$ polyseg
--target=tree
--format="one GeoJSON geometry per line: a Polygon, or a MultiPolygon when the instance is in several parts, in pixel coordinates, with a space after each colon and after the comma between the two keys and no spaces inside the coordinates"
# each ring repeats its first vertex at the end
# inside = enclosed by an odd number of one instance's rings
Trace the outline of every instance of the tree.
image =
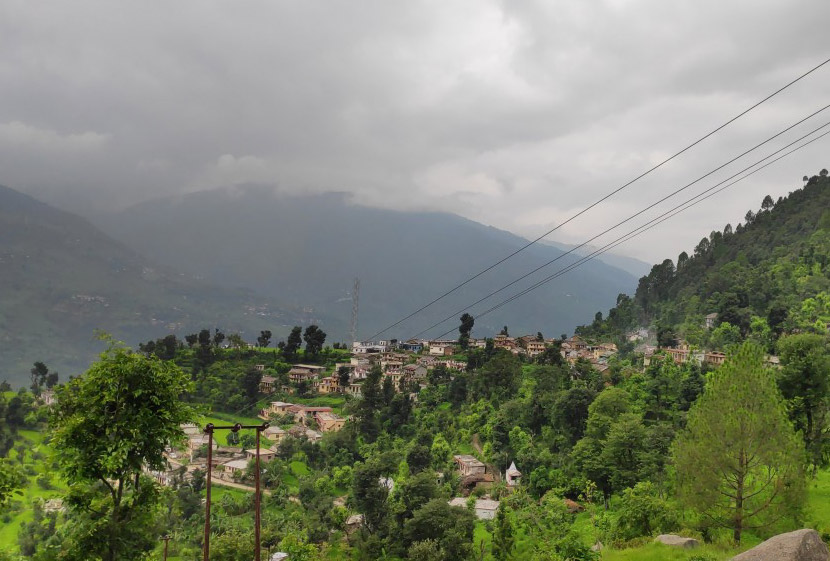
{"type": "Polygon", "coordinates": [[[497,561],[507,561],[511,556],[515,541],[514,531],[512,523],[509,517],[509,510],[504,501],[502,501],[499,506],[495,521],[495,527],[493,535],[493,542],[492,546],[493,556],[497,561]]]}
{"type": "Polygon", "coordinates": [[[415,512],[412,518],[405,523],[404,530],[404,539],[411,545],[418,542],[433,540],[439,544],[446,560],[455,560],[462,561],[469,558],[472,552],[472,541],[475,524],[474,515],[466,509],[449,506],[446,499],[440,498],[431,500],[415,512]]]}
{"type": "Polygon", "coordinates": [[[340,366],[337,373],[338,379],[338,386],[341,393],[349,386],[350,382],[350,369],[346,366],[340,366]]]}
{"type": "Polygon", "coordinates": [[[321,330],[317,325],[309,325],[306,329],[303,335],[303,338],[306,344],[306,353],[316,357],[323,348],[327,334],[321,330]]]}
{"type": "Polygon", "coordinates": [[[458,341],[461,348],[463,349],[467,349],[470,339],[470,334],[474,325],[474,317],[468,313],[464,313],[460,318],[459,334],[460,334],[458,341]]]}
{"type": "Polygon", "coordinates": [[[3,457],[0,461],[0,508],[4,507],[13,494],[20,493],[19,489],[26,480],[18,467],[12,464],[10,460],[3,457]]]}
{"type": "Polygon", "coordinates": [[[226,338],[224,333],[217,328],[215,328],[213,338],[213,345],[218,348],[219,348],[221,344],[226,338]]]}
{"type": "Polygon", "coordinates": [[[804,500],[804,448],[787,417],[783,401],[772,375],[763,365],[763,351],[752,343],[745,343],[708,381],[705,391],[689,411],[687,428],[675,441],[673,454],[681,500],[688,506],[702,513],[710,524],[733,529],[733,540],[739,544],[744,528],[760,528],[798,511],[804,500]]]}
{"type": "Polygon", "coordinates": [[[302,328],[299,326],[294,326],[286,340],[284,351],[286,357],[290,360],[294,360],[301,345],[302,341],[302,328]]]}
{"type": "Polygon", "coordinates": [[[255,404],[260,392],[259,388],[262,378],[262,372],[254,368],[249,368],[245,373],[242,380],[242,386],[248,403],[252,405],[255,404]]]}
{"type": "Polygon", "coordinates": [[[41,360],[34,363],[33,367],[30,371],[32,381],[31,386],[33,393],[38,394],[40,387],[44,385],[47,376],[49,372],[48,368],[41,360]]]}
{"type": "Polygon", "coordinates": [[[768,211],[772,209],[773,208],[775,204],[771,196],[770,195],[766,195],[763,200],[761,205],[761,209],[764,211],[768,211]]]}
{"type": "Polygon", "coordinates": [[[504,336],[509,337],[508,325],[505,325],[500,332],[499,335],[503,335],[504,336]]]}
{"type": "Polygon", "coordinates": [[[111,341],[109,347],[82,377],[73,379],[59,392],[53,415],[53,446],[62,452],[56,459],[71,488],[67,501],[72,514],[67,530],[72,535],[68,542],[83,553],[82,558],[111,561],[133,557],[155,545],[156,536],[147,529],[152,526],[154,510],[159,501],[156,487],[148,478],[140,478],[143,468],[160,470],[166,467],[165,448],[183,436],[180,425],[197,417],[194,409],[183,401],[182,396],[192,389],[188,375],[171,362],[133,352],[111,341]]]}
{"type": "Polygon", "coordinates": [[[269,330],[262,330],[259,337],[257,338],[257,342],[260,347],[268,347],[273,333],[269,330]]]}
{"type": "Polygon", "coordinates": [[[804,439],[809,460],[814,470],[827,466],[830,457],[830,355],[825,337],[813,334],[800,334],[781,338],[778,343],[778,350],[783,363],[778,382],[783,395],[788,401],[790,416],[796,429],[800,431],[804,439]]]}

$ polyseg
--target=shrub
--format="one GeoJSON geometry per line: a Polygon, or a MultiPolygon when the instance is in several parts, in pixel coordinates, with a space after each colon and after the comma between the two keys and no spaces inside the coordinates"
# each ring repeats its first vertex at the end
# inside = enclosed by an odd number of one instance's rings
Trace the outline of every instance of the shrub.
{"type": "Polygon", "coordinates": [[[625,541],[644,536],[650,536],[656,533],[667,533],[677,530],[679,526],[679,515],[677,509],[666,500],[658,496],[651,482],[645,481],[637,484],[632,488],[626,489],[623,493],[618,511],[619,515],[613,530],[613,536],[615,540],[625,541]]]}

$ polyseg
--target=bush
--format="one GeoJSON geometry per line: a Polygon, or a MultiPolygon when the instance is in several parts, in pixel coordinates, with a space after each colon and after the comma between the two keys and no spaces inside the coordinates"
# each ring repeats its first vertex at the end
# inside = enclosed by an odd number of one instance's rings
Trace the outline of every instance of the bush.
{"type": "Polygon", "coordinates": [[[679,514],[676,508],[666,500],[659,497],[651,482],[639,482],[632,488],[626,489],[623,493],[618,510],[619,514],[613,530],[614,539],[620,541],[626,541],[643,536],[650,536],[656,533],[668,533],[679,529],[679,514]]]}

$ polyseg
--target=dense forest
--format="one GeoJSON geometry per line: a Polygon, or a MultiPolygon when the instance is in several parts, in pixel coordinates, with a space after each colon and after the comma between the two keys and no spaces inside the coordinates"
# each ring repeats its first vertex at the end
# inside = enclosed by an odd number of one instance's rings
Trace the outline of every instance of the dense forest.
{"type": "Polygon", "coordinates": [[[620,295],[616,306],[604,317],[599,311],[593,323],[578,328],[577,332],[588,337],[600,339],[610,338],[624,343],[627,333],[638,327],[653,327],[662,346],[673,346],[680,340],[702,347],[721,349],[748,337],[772,353],[779,337],[784,333],[807,332],[825,334],[830,323],[830,178],[825,168],[817,175],[804,178],[805,186],[775,201],[769,196],[764,197],[758,210],[747,212],[743,223],[725,226],[723,231],[714,231],[700,241],[690,254],[684,251],[674,261],[667,259],[653,266],[649,274],[641,278],[634,296],[620,295]],[[717,314],[714,331],[705,329],[705,315],[717,314]]]}

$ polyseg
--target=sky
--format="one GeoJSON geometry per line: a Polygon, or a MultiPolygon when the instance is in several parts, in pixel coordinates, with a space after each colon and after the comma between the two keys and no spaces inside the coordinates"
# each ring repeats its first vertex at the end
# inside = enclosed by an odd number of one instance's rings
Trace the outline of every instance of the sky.
{"type": "MultiPolygon", "coordinates": [[[[743,0],[417,1],[288,2],[281,0],[210,1],[0,0],[0,183],[64,208],[86,214],[116,209],[153,198],[248,183],[264,184],[286,193],[349,191],[357,203],[404,210],[443,210],[534,239],[715,128],[829,57],[830,2],[823,0],[743,0]]],[[[680,157],[557,230],[549,239],[578,244],[711,170],[830,102],[830,63],[680,157]]],[[[617,251],[652,262],[689,250],[709,231],[737,223],[768,194],[776,198],[802,186],[802,178],[830,165],[830,135],[627,244],[617,251]]],[[[830,119],[829,109],[771,143],[683,192],[693,196],[830,119]]],[[[677,197],[629,224],[633,226],[685,199],[677,197]]],[[[597,246],[617,236],[610,235],[591,242],[597,246]]]]}

